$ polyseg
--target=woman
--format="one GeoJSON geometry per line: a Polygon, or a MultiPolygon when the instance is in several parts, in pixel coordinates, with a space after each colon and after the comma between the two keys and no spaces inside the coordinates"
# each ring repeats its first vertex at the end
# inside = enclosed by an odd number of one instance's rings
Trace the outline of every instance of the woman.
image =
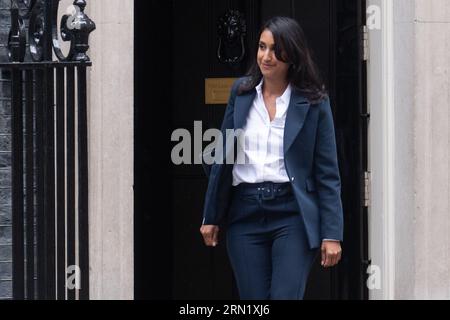
{"type": "Polygon", "coordinates": [[[310,269],[319,247],[321,250],[321,263],[323,267],[331,267],[337,264],[341,257],[341,243],[343,236],[343,218],[340,194],[340,182],[332,114],[329,101],[312,58],[302,29],[295,20],[285,17],[275,17],[266,22],[260,33],[257,56],[247,76],[236,81],[233,86],[221,129],[224,135],[228,129],[242,129],[246,140],[244,147],[239,143],[237,158],[246,160],[229,165],[223,161],[213,164],[208,172],[209,180],[205,201],[203,222],[200,231],[207,246],[218,245],[219,225],[226,217],[227,231],[227,249],[241,299],[302,299],[310,269]]]}

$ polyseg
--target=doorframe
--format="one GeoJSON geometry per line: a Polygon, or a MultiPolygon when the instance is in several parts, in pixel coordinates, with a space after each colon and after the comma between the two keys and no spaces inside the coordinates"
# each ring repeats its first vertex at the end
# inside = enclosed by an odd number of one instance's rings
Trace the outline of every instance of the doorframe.
{"type": "MultiPolygon", "coordinates": [[[[379,281],[380,286],[369,290],[369,299],[394,299],[395,271],[395,186],[394,155],[395,147],[394,76],[393,15],[393,2],[389,0],[368,0],[366,5],[368,9],[372,6],[376,6],[379,10],[381,22],[380,27],[368,31],[369,47],[369,59],[367,64],[368,98],[368,106],[370,114],[370,120],[368,130],[368,162],[368,167],[371,172],[371,201],[368,209],[369,247],[369,253],[372,268],[369,273],[369,280],[373,284],[379,281]]],[[[374,12],[367,10],[368,20],[374,12]]]]}

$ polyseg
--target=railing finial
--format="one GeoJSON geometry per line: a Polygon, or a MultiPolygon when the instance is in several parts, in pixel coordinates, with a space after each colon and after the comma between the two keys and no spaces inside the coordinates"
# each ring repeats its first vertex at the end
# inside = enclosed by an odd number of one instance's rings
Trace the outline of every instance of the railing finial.
{"type": "Polygon", "coordinates": [[[60,61],[75,61],[86,62],[90,60],[86,53],[89,48],[88,42],[90,33],[96,29],[95,23],[85,14],[86,0],[76,0],[72,3],[76,11],[70,15],[68,13],[62,17],[60,25],[61,33],[61,37],[63,41],[70,41],[71,43],[69,52],[67,56],[64,56],[57,40],[56,27],[53,27],[53,43],[56,55],[60,61]]]}
{"type": "Polygon", "coordinates": [[[75,0],[73,4],[76,8],[78,8],[75,19],[75,25],[74,29],[72,29],[74,45],[74,54],[72,60],[77,61],[88,61],[90,60],[86,53],[89,47],[88,41],[90,33],[96,29],[95,23],[87,16],[84,11],[86,6],[86,0],[75,0]]]}

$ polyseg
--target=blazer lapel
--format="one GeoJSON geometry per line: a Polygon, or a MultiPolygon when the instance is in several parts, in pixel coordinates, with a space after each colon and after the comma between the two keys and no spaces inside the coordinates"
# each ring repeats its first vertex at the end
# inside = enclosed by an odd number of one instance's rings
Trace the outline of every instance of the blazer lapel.
{"type": "Polygon", "coordinates": [[[242,129],[244,126],[250,109],[252,105],[254,99],[256,95],[256,89],[254,89],[249,92],[242,95],[237,95],[235,100],[234,109],[234,129],[242,129]]]}
{"type": "Polygon", "coordinates": [[[284,132],[283,143],[284,155],[288,150],[290,146],[291,146],[298,134],[301,130],[304,124],[306,116],[310,107],[309,101],[297,90],[293,88],[291,95],[290,101],[287,112],[284,132]]]}

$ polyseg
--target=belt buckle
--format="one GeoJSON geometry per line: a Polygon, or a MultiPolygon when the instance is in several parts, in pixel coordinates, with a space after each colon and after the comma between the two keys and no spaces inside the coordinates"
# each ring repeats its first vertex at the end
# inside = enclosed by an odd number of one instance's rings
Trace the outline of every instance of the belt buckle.
{"type": "Polygon", "coordinates": [[[264,200],[268,200],[275,199],[274,189],[273,185],[267,185],[263,187],[262,188],[262,199],[264,200]]]}

